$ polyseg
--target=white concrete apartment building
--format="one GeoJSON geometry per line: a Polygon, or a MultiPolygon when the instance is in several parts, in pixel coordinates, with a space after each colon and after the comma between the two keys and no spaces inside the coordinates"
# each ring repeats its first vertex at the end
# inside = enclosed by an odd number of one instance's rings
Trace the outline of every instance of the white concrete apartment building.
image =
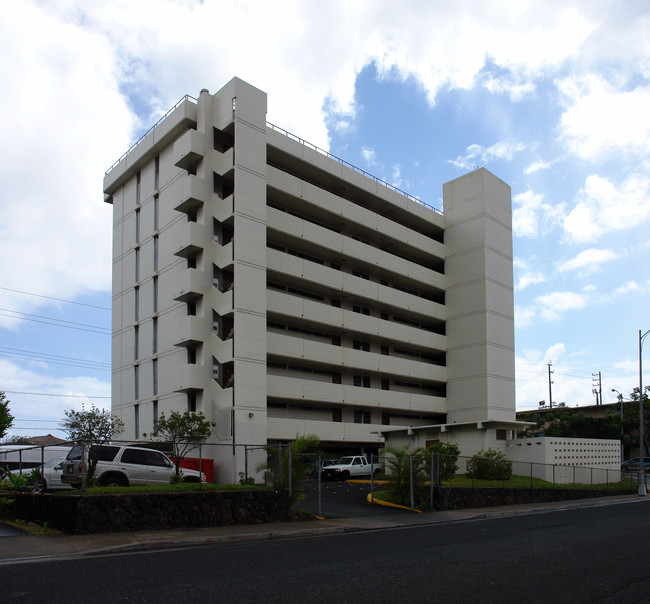
{"type": "Polygon", "coordinates": [[[467,442],[466,454],[513,436],[515,417],[513,293],[510,187],[483,168],[443,185],[444,214],[266,122],[266,94],[236,77],[214,95],[203,89],[197,99],[185,97],[105,174],[105,201],[113,205],[113,278],[112,411],[126,423],[125,439],[149,439],[154,419],[162,412],[201,410],[214,426],[213,442],[257,445],[294,439],[297,434],[318,434],[325,449],[374,451],[384,443],[384,430],[423,431],[467,442]]]}

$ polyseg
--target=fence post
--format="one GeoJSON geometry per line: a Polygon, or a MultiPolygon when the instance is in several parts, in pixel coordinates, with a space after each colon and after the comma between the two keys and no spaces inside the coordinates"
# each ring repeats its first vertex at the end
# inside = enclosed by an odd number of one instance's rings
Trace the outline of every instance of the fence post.
{"type": "Polygon", "coordinates": [[[553,487],[554,489],[556,485],[555,480],[555,464],[552,464],[552,473],[553,483],[553,487]]]}
{"type": "Polygon", "coordinates": [[[292,454],[291,447],[290,443],[287,443],[288,453],[288,484],[290,498],[292,495],[292,454]]]}
{"type": "Polygon", "coordinates": [[[593,491],[593,467],[591,467],[590,470],[590,486],[593,491]]]}
{"type": "Polygon", "coordinates": [[[373,503],[374,501],[374,453],[371,453],[370,463],[371,469],[371,473],[370,484],[371,488],[370,497],[370,502],[373,503]]]}
{"type": "Polygon", "coordinates": [[[576,473],[576,467],[577,466],[573,465],[573,486],[575,489],[576,483],[576,477],[575,479],[576,473]]]}
{"type": "Polygon", "coordinates": [[[321,485],[321,478],[322,462],[320,452],[318,455],[318,468],[317,472],[318,488],[317,486],[318,492],[318,516],[322,518],[322,508],[321,485]]]}
{"type": "Polygon", "coordinates": [[[435,457],[437,455],[432,452],[431,462],[430,485],[430,509],[433,510],[434,506],[433,499],[434,487],[435,457]]]}
{"type": "Polygon", "coordinates": [[[202,488],[202,482],[201,478],[202,470],[202,444],[199,444],[199,490],[203,489],[202,488]]]}
{"type": "Polygon", "coordinates": [[[245,484],[248,484],[248,445],[244,445],[244,457],[245,467],[244,472],[245,484]]]}
{"type": "Polygon", "coordinates": [[[533,488],[533,462],[530,462],[530,486],[532,490],[533,488]]]}
{"type": "Polygon", "coordinates": [[[414,492],[413,477],[413,473],[412,456],[409,456],[409,463],[410,485],[410,504],[411,509],[414,509],[414,492]]]}

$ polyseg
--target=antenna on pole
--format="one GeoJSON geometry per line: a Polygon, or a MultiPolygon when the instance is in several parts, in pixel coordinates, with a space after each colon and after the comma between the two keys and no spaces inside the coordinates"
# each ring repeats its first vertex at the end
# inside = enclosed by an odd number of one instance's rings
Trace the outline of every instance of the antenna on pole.
{"type": "Polygon", "coordinates": [[[602,405],[602,390],[601,375],[601,371],[596,374],[592,374],[592,381],[593,387],[592,392],[596,397],[596,405],[602,405]]]}

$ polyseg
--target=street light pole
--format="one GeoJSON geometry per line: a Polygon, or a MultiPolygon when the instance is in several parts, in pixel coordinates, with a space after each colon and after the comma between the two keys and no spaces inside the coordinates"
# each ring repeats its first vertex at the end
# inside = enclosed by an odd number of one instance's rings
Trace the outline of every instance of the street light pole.
{"type": "Polygon", "coordinates": [[[622,393],[612,387],[611,391],[617,393],[620,404],[620,408],[621,440],[621,462],[625,461],[624,460],[624,453],[623,440],[624,436],[623,421],[623,397],[622,393]]]}
{"type": "Polygon", "coordinates": [[[643,390],[642,367],[642,350],[643,342],[650,332],[649,330],[642,334],[642,330],[639,330],[639,419],[640,433],[639,437],[640,447],[639,463],[638,482],[638,496],[647,496],[645,484],[645,478],[644,474],[645,468],[644,431],[643,410],[643,390]]]}

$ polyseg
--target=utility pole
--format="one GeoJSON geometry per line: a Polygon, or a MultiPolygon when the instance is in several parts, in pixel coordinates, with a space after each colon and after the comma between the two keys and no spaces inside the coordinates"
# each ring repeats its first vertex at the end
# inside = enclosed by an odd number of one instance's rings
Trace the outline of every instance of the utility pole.
{"type": "Polygon", "coordinates": [[[548,366],[548,372],[549,392],[549,408],[552,408],[552,384],[551,375],[554,371],[551,371],[552,362],[549,361],[548,366]]]}
{"type": "Polygon", "coordinates": [[[593,386],[592,392],[596,397],[596,405],[602,405],[602,389],[601,376],[601,372],[598,372],[598,374],[592,374],[592,382],[593,386]]]}

